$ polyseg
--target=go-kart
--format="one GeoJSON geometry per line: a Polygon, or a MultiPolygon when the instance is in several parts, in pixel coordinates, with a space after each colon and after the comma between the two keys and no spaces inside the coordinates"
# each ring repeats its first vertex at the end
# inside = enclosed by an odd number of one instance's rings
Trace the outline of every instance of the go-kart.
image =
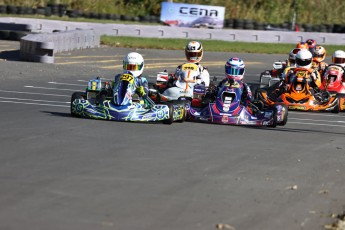
{"type": "Polygon", "coordinates": [[[266,70],[260,74],[260,88],[269,87],[280,81],[282,73],[283,73],[287,65],[286,62],[285,62],[278,61],[273,63],[273,69],[271,70],[266,70]]]}
{"type": "Polygon", "coordinates": [[[345,70],[342,66],[336,65],[332,64],[334,65],[329,65],[325,71],[324,75],[322,77],[321,86],[320,88],[328,91],[332,93],[338,93],[345,94],[345,70]]]}
{"type": "Polygon", "coordinates": [[[294,73],[292,80],[290,84],[286,84],[282,79],[274,85],[270,87],[261,88],[256,90],[254,94],[256,99],[262,101],[265,105],[270,106],[283,103],[287,105],[290,110],[313,111],[330,111],[334,113],[338,113],[341,108],[340,101],[341,95],[336,94],[332,94],[325,90],[318,90],[314,89],[309,85],[312,80],[309,72],[305,69],[299,68],[295,68],[294,73]]]}
{"type": "Polygon", "coordinates": [[[277,104],[270,107],[263,108],[262,102],[258,101],[244,105],[241,102],[242,90],[240,87],[240,83],[230,79],[215,91],[215,99],[206,104],[197,101],[201,99],[192,99],[188,109],[187,120],[194,121],[214,123],[221,124],[236,125],[259,126],[275,127],[278,125],[285,125],[288,118],[288,109],[286,105],[282,104],[277,104]]]}
{"type": "Polygon", "coordinates": [[[132,75],[128,74],[123,74],[121,75],[117,89],[112,90],[114,82],[103,81],[99,78],[90,80],[86,89],[86,92],[76,92],[72,94],[71,101],[71,115],[75,117],[81,117],[99,119],[121,121],[144,122],[157,122],[161,121],[164,123],[170,124],[175,121],[184,121],[186,113],[184,103],[155,104],[149,97],[145,95],[142,100],[134,93],[134,79],[132,75]]]}
{"type": "Polygon", "coordinates": [[[194,87],[202,84],[200,79],[197,79],[200,75],[197,65],[190,63],[186,63],[181,66],[180,71],[175,75],[170,75],[166,72],[162,72],[158,73],[155,86],[149,89],[149,95],[152,100],[156,102],[161,102],[172,101],[177,100],[182,97],[187,98],[193,98],[194,91],[194,87]]]}

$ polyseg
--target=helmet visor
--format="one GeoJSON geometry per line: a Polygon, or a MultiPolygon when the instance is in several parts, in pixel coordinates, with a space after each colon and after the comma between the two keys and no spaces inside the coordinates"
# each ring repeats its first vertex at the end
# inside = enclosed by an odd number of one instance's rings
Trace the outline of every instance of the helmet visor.
{"type": "Polygon", "coordinates": [[[229,75],[243,75],[244,71],[244,68],[242,68],[231,66],[225,66],[225,73],[229,75]]]}
{"type": "Polygon", "coordinates": [[[231,66],[225,66],[225,70],[226,74],[231,75],[243,75],[244,73],[244,68],[237,67],[231,66]]]}
{"type": "Polygon", "coordinates": [[[296,62],[296,64],[299,66],[307,66],[311,64],[312,62],[312,60],[310,59],[298,59],[297,57],[296,62]]]}
{"type": "Polygon", "coordinates": [[[130,71],[137,71],[142,69],[143,65],[143,63],[139,64],[134,64],[124,63],[123,66],[124,69],[130,71]]]}
{"type": "Polygon", "coordinates": [[[187,50],[186,55],[186,56],[190,58],[194,58],[197,57],[197,58],[201,57],[202,53],[200,52],[188,52],[187,50]]]}
{"type": "Polygon", "coordinates": [[[322,58],[324,57],[324,54],[319,54],[315,53],[314,52],[313,57],[322,58]]]}
{"type": "Polygon", "coordinates": [[[345,58],[341,58],[333,57],[332,62],[337,64],[341,64],[345,63],[345,58]]]}
{"type": "Polygon", "coordinates": [[[310,40],[310,39],[305,42],[308,44],[309,48],[314,48],[316,44],[316,42],[312,40],[310,40]]]}

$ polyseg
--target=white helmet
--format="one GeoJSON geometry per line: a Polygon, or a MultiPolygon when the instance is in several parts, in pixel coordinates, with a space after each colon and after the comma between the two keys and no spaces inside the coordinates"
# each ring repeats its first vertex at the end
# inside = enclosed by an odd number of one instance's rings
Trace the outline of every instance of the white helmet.
{"type": "Polygon", "coordinates": [[[196,63],[200,62],[203,56],[203,47],[201,43],[197,41],[192,41],[188,43],[185,48],[185,55],[188,62],[196,63]]]}
{"type": "Polygon", "coordinates": [[[143,57],[139,53],[133,52],[131,52],[124,57],[123,62],[123,68],[125,71],[129,71],[135,77],[139,77],[142,73],[144,69],[144,61],[143,57]]]}
{"type": "Polygon", "coordinates": [[[312,64],[312,60],[313,56],[311,52],[309,50],[305,49],[301,49],[296,55],[296,67],[305,68],[311,68],[312,64]]]}
{"type": "Polygon", "coordinates": [[[341,67],[345,67],[345,52],[342,50],[337,50],[333,53],[332,58],[332,60],[333,64],[337,64],[343,66],[341,67]]]}

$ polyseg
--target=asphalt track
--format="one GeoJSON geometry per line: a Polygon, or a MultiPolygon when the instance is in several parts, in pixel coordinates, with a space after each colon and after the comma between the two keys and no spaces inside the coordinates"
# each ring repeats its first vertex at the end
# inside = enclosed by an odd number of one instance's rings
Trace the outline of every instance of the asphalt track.
{"type": "MultiPolygon", "coordinates": [[[[205,230],[215,229],[258,230],[324,229],[324,225],[334,222],[333,214],[344,214],[345,197],[344,178],[345,154],[345,114],[290,112],[287,126],[274,128],[254,128],[185,122],[168,125],[117,122],[72,118],[69,113],[70,96],[75,91],[83,91],[88,80],[95,76],[112,79],[114,74],[121,71],[122,56],[132,50],[106,47],[62,53],[56,56],[55,64],[30,63],[17,61],[19,43],[0,40],[0,128],[0,230],[35,230],[39,229],[60,230],[130,229],[205,230]]],[[[247,63],[246,82],[257,84],[259,74],[262,70],[270,68],[273,61],[286,58],[281,55],[242,54],[232,53],[214,53],[205,51],[203,62],[212,75],[223,76],[225,60],[232,56],[241,56],[247,63]]],[[[174,67],[184,61],[184,51],[154,50],[136,50],[144,55],[146,63],[146,73],[149,77],[162,70],[173,71],[174,67]]]]}

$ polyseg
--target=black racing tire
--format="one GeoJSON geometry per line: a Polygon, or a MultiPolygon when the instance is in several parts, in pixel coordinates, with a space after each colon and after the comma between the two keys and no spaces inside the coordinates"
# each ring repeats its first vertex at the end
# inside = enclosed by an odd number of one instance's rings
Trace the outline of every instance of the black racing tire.
{"type": "Polygon", "coordinates": [[[169,118],[165,120],[162,121],[164,122],[162,123],[171,125],[173,123],[174,119],[173,114],[174,116],[174,107],[172,103],[166,103],[166,104],[169,108],[169,118]]]}
{"type": "Polygon", "coordinates": [[[277,124],[280,126],[285,126],[288,120],[288,106],[286,104],[282,104],[280,105],[284,107],[286,112],[284,113],[283,117],[283,121],[277,124]]]}
{"type": "Polygon", "coordinates": [[[254,94],[259,87],[256,85],[251,85],[249,86],[252,93],[254,96],[254,94]]]}
{"type": "Polygon", "coordinates": [[[79,92],[74,92],[71,97],[70,111],[71,115],[71,116],[75,117],[79,117],[81,116],[75,113],[73,113],[72,108],[72,104],[74,100],[79,99],[85,99],[85,95],[86,97],[85,93],[79,92]]]}
{"type": "Polygon", "coordinates": [[[333,113],[339,113],[340,111],[340,100],[341,96],[340,95],[336,95],[337,101],[337,103],[333,110],[330,111],[333,113]]]}
{"type": "Polygon", "coordinates": [[[268,127],[275,128],[277,125],[277,110],[274,106],[274,108],[272,108],[273,112],[272,116],[273,118],[273,123],[272,124],[267,126],[268,127]]]}
{"type": "Polygon", "coordinates": [[[176,104],[182,105],[184,109],[182,119],[180,120],[178,120],[178,122],[183,123],[185,120],[186,122],[187,113],[186,106],[187,102],[184,100],[178,100],[173,103],[176,104]]]}

